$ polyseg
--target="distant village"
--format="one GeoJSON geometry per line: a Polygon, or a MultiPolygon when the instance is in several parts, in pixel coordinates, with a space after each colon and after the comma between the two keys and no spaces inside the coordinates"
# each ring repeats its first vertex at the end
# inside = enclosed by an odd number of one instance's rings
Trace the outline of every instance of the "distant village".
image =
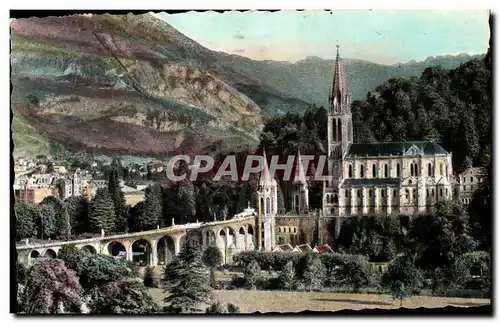
{"type": "MultiPolygon", "coordinates": [[[[73,196],[86,196],[90,201],[95,195],[97,190],[108,186],[105,169],[111,165],[111,161],[94,161],[85,164],[84,168],[74,167],[69,160],[59,160],[44,156],[29,158],[16,158],[14,165],[15,180],[13,185],[16,203],[39,203],[48,196],[54,196],[64,199],[73,196]]],[[[165,172],[166,162],[147,162],[143,163],[120,161],[121,165],[126,176],[120,181],[121,189],[128,205],[132,206],[144,200],[145,196],[144,190],[156,181],[147,178],[165,172]]]]}

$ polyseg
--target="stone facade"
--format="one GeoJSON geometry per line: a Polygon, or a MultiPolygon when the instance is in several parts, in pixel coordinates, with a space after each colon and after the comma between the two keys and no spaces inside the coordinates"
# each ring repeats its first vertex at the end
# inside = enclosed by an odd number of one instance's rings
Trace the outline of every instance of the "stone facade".
{"type": "Polygon", "coordinates": [[[353,135],[351,109],[351,102],[348,92],[342,64],[338,52],[335,64],[333,82],[329,98],[330,106],[328,112],[328,175],[332,177],[324,183],[323,214],[327,216],[351,216],[361,214],[374,214],[378,213],[389,214],[413,214],[429,210],[440,200],[453,198],[458,199],[457,182],[453,175],[452,155],[436,143],[431,141],[396,142],[384,143],[353,143],[353,135]]]}

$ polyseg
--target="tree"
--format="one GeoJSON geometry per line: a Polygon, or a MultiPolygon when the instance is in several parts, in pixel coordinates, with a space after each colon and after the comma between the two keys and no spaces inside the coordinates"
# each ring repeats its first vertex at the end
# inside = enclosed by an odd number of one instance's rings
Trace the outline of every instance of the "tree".
{"type": "Polygon", "coordinates": [[[89,226],[92,232],[99,233],[103,230],[107,233],[115,232],[115,215],[114,211],[113,202],[107,190],[102,188],[97,190],[96,194],[89,207],[89,226]]]}
{"type": "Polygon", "coordinates": [[[146,288],[140,280],[128,278],[123,280],[115,281],[106,284],[98,289],[96,300],[93,304],[92,313],[101,314],[151,314],[158,313],[160,309],[154,300],[149,294],[146,288]]]}
{"type": "Polygon", "coordinates": [[[415,266],[409,257],[399,257],[389,267],[382,280],[382,284],[390,293],[393,298],[400,300],[400,307],[404,299],[418,292],[422,281],[422,276],[419,270],[415,266]]]}
{"type": "Polygon", "coordinates": [[[74,245],[73,244],[69,244],[67,245],[63,245],[59,251],[58,254],[58,258],[64,261],[66,267],[72,270],[76,270],[78,266],[78,265],[83,259],[86,255],[85,252],[78,248],[74,245]]]}
{"type": "Polygon", "coordinates": [[[18,284],[26,285],[27,273],[27,268],[21,263],[17,262],[16,267],[16,280],[18,284]]]}
{"type": "Polygon", "coordinates": [[[53,238],[56,234],[56,212],[53,206],[48,204],[44,205],[42,203],[39,207],[39,218],[37,222],[37,232],[39,232],[39,237],[43,239],[53,238]]]}
{"type": "Polygon", "coordinates": [[[236,314],[240,313],[240,309],[236,306],[231,303],[228,303],[227,306],[220,302],[216,302],[206,309],[206,314],[236,314]]]}
{"type": "Polygon", "coordinates": [[[36,221],[39,216],[39,210],[38,205],[34,204],[16,203],[14,207],[16,218],[16,242],[26,238],[32,238],[36,236],[37,230],[36,225],[36,221]]]}
{"type": "Polygon", "coordinates": [[[365,248],[370,258],[377,258],[380,254],[383,248],[383,243],[380,237],[376,232],[372,231],[371,231],[366,242],[366,246],[365,248]]]}
{"type": "Polygon", "coordinates": [[[257,261],[253,260],[245,267],[244,274],[244,276],[246,283],[251,289],[255,289],[257,283],[261,276],[261,269],[257,261]]]}
{"type": "Polygon", "coordinates": [[[170,295],[164,299],[168,304],[165,309],[169,312],[178,313],[186,313],[199,312],[202,305],[209,303],[212,297],[212,290],[209,283],[209,273],[207,268],[203,263],[200,251],[192,242],[191,232],[187,236],[186,242],[178,256],[166,266],[164,278],[166,289],[170,295]]]}
{"type": "Polygon", "coordinates": [[[131,277],[135,274],[130,262],[121,261],[109,256],[98,254],[84,257],[77,265],[76,271],[80,280],[82,286],[87,294],[93,294],[96,288],[111,282],[117,281],[125,277],[131,277]]]}
{"type": "Polygon", "coordinates": [[[326,277],[326,268],[318,257],[312,257],[308,259],[308,260],[303,276],[303,281],[306,288],[310,291],[313,289],[319,288],[323,286],[323,283],[326,277]]]}
{"type": "Polygon", "coordinates": [[[57,237],[64,240],[68,240],[71,235],[71,228],[70,219],[65,205],[63,201],[57,197],[52,196],[48,196],[42,200],[41,205],[51,205],[55,211],[56,233],[57,237]]]}
{"type": "Polygon", "coordinates": [[[67,268],[62,260],[56,259],[52,259],[39,262],[32,266],[28,273],[27,282],[21,297],[21,312],[28,314],[47,314],[64,313],[68,309],[79,307],[83,304],[83,300],[82,296],[83,290],[79,283],[74,271],[67,268]]]}
{"type": "Polygon", "coordinates": [[[113,203],[114,211],[113,216],[114,224],[114,228],[119,232],[126,232],[128,228],[127,229],[128,210],[125,198],[120,186],[119,175],[119,171],[121,170],[121,166],[119,160],[113,159],[110,170],[108,178],[108,189],[109,195],[113,203]]]}
{"type": "Polygon", "coordinates": [[[295,286],[295,270],[294,265],[292,261],[288,261],[284,267],[281,271],[278,277],[280,284],[285,290],[292,290],[295,286]]]}
{"type": "Polygon", "coordinates": [[[349,261],[343,266],[343,270],[345,274],[346,279],[346,283],[353,287],[354,290],[357,291],[364,286],[370,282],[368,271],[365,264],[359,259],[354,259],[349,261]]]}
{"type": "Polygon", "coordinates": [[[159,223],[159,221],[162,215],[162,204],[160,199],[161,193],[161,189],[158,185],[154,185],[148,187],[145,192],[145,199],[144,203],[142,207],[142,211],[138,220],[139,230],[140,231],[155,229],[159,223]]]}
{"type": "Polygon", "coordinates": [[[209,247],[204,251],[203,256],[203,261],[206,266],[210,268],[212,268],[221,264],[222,264],[223,260],[222,254],[220,250],[218,248],[214,247],[209,247]]]}
{"type": "Polygon", "coordinates": [[[393,239],[386,237],[388,238],[383,239],[383,246],[380,255],[381,260],[384,261],[389,261],[393,259],[396,255],[397,252],[395,244],[393,239]]]}
{"type": "Polygon", "coordinates": [[[89,210],[89,203],[86,197],[80,196],[71,196],[64,201],[70,219],[72,232],[79,233],[85,233],[90,231],[89,224],[88,214],[89,210]]]}

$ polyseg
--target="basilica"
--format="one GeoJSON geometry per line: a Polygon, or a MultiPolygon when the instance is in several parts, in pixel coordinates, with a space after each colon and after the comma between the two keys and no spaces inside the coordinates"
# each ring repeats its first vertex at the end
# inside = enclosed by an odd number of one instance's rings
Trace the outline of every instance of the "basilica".
{"type": "MultiPolygon", "coordinates": [[[[316,243],[308,241],[305,230],[315,230],[321,234],[321,223],[328,219],[335,220],[350,216],[367,215],[413,214],[431,210],[438,201],[449,199],[460,199],[463,190],[468,190],[454,175],[452,165],[452,154],[433,141],[415,141],[368,143],[354,143],[351,103],[344,69],[337,44],[337,54],[333,69],[333,79],[328,96],[329,102],[327,123],[328,149],[328,180],[324,181],[322,211],[313,215],[309,208],[308,185],[302,164],[297,162],[292,197],[292,214],[278,215],[276,204],[276,181],[270,178],[266,166],[263,173],[258,194],[263,203],[262,224],[265,240],[266,249],[273,248],[275,243],[316,243]],[[312,218],[319,218],[312,222],[307,220],[312,218]]],[[[341,221],[337,221],[337,231],[341,221]]],[[[480,182],[482,178],[478,178],[475,183],[480,182]]],[[[323,229],[325,233],[329,230],[323,229]]]]}

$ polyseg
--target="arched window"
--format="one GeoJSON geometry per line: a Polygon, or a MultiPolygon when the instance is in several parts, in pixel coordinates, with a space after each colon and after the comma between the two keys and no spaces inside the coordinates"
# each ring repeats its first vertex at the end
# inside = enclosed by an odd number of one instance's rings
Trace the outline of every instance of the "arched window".
{"type": "Polygon", "coordinates": [[[333,199],[333,203],[338,203],[338,198],[337,194],[334,194],[333,199]]]}
{"type": "Polygon", "coordinates": [[[385,178],[389,177],[388,172],[388,164],[385,164],[384,167],[384,177],[387,177],[385,178]]]}
{"type": "Polygon", "coordinates": [[[442,162],[439,164],[440,176],[443,176],[444,174],[444,166],[442,162]]]}
{"type": "Polygon", "coordinates": [[[409,194],[410,194],[408,189],[405,189],[406,199],[408,202],[410,197],[409,194]]]}
{"type": "Polygon", "coordinates": [[[296,213],[299,213],[299,196],[297,195],[295,195],[295,209],[296,213]]]}
{"type": "Polygon", "coordinates": [[[372,191],[370,188],[368,191],[368,196],[371,197],[372,197],[372,191]]]}
{"type": "Polygon", "coordinates": [[[336,138],[337,132],[337,119],[335,119],[333,120],[332,129],[333,141],[337,141],[337,136],[336,138]]]}
{"type": "Polygon", "coordinates": [[[414,164],[412,163],[410,163],[410,175],[413,176],[414,176],[414,164]]]}
{"type": "Polygon", "coordinates": [[[396,169],[396,177],[400,177],[400,165],[398,162],[396,169]]]}
{"type": "Polygon", "coordinates": [[[342,141],[342,123],[340,118],[338,121],[338,141],[342,141]]]}
{"type": "Polygon", "coordinates": [[[430,163],[428,163],[428,176],[431,177],[432,177],[432,164],[430,163]]]}
{"type": "Polygon", "coordinates": [[[381,197],[385,197],[385,192],[383,189],[381,192],[381,197]]]}
{"type": "Polygon", "coordinates": [[[364,176],[364,165],[360,165],[360,177],[363,178],[364,176]]]}
{"type": "Polygon", "coordinates": [[[374,163],[372,166],[372,177],[375,178],[377,177],[376,170],[376,166],[374,163]]]}
{"type": "Polygon", "coordinates": [[[352,164],[349,164],[348,169],[348,178],[352,178],[353,176],[353,168],[352,164]]]}
{"type": "Polygon", "coordinates": [[[414,164],[414,174],[415,172],[414,176],[419,176],[419,173],[418,166],[415,162],[414,164]]]}
{"type": "Polygon", "coordinates": [[[440,195],[442,198],[443,194],[443,190],[441,187],[440,191],[440,195]]]}

